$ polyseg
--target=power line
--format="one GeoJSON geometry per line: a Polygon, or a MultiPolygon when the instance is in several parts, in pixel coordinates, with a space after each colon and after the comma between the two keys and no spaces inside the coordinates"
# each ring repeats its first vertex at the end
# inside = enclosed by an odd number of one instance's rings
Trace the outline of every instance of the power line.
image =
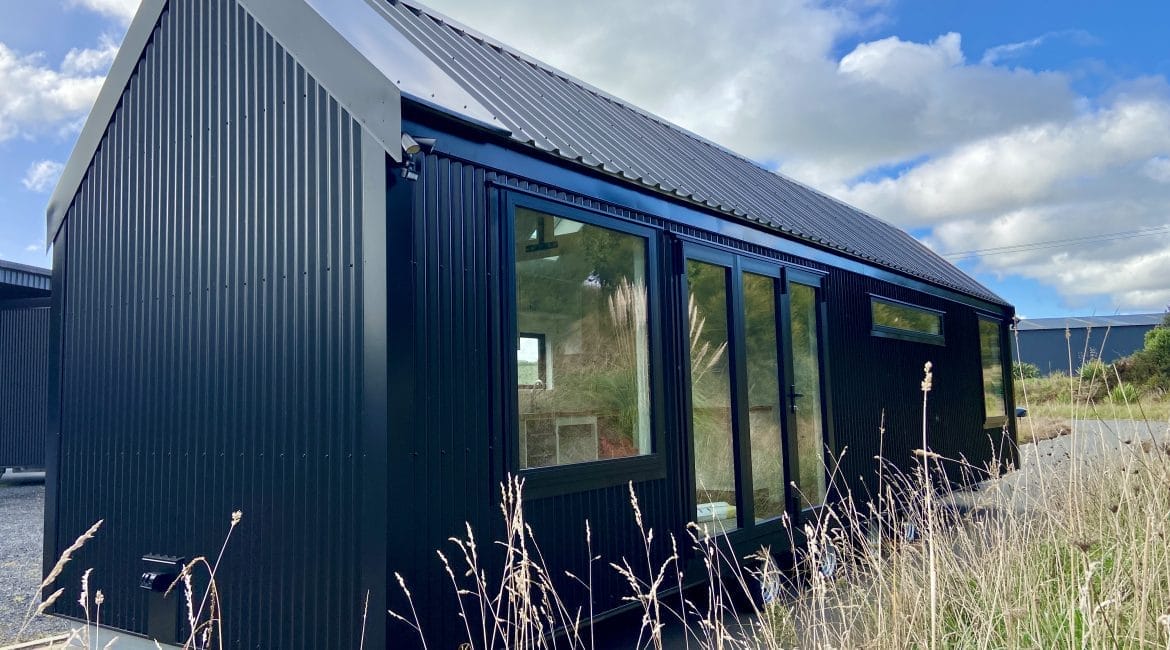
{"type": "Polygon", "coordinates": [[[1170,233],[1170,224],[1135,230],[1089,236],[1034,242],[1029,243],[963,251],[942,254],[942,257],[955,261],[959,261],[976,257],[986,256],[1081,245],[1100,242],[1121,240],[1165,234],[1170,233]]]}

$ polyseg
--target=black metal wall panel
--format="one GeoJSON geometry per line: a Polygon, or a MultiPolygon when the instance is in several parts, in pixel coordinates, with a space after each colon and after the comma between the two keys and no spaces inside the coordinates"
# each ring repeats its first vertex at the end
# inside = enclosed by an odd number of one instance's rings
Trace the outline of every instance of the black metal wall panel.
{"type": "Polygon", "coordinates": [[[48,390],[49,334],[50,310],[47,303],[38,307],[9,307],[0,301],[0,406],[0,452],[0,472],[9,467],[44,467],[47,423],[48,390]]]}
{"type": "MultiPolygon", "coordinates": [[[[933,363],[933,387],[927,399],[926,435],[929,448],[951,460],[965,459],[980,467],[995,454],[1011,454],[1004,446],[1000,429],[984,430],[982,371],[976,311],[967,306],[844,271],[832,271],[825,283],[828,325],[828,359],[833,380],[831,387],[836,452],[840,457],[840,475],[845,487],[860,495],[876,494],[877,455],[904,470],[913,467],[913,452],[923,445],[923,394],[921,390],[925,362],[933,363]],[[944,346],[871,336],[870,294],[898,300],[944,312],[944,346]],[[884,416],[885,436],[879,435],[884,416]]],[[[955,480],[961,477],[960,465],[947,460],[944,464],[955,480]]]]}
{"type": "MultiPolygon", "coordinates": [[[[435,552],[456,550],[446,539],[464,535],[464,522],[471,523],[491,568],[491,542],[500,538],[497,486],[506,473],[504,409],[510,396],[498,394],[501,370],[491,366],[491,351],[500,341],[499,283],[504,274],[493,252],[501,226],[495,207],[502,192],[524,193],[648,225],[689,238],[827,272],[824,284],[826,325],[825,350],[832,408],[829,420],[840,460],[839,487],[865,500],[876,485],[876,456],[880,453],[903,470],[913,467],[913,451],[922,446],[922,369],[926,360],[934,363],[934,386],[928,402],[928,446],[946,457],[982,463],[1000,443],[999,431],[984,431],[981,370],[976,310],[952,301],[688,227],[466,161],[439,154],[424,156],[417,182],[398,182],[391,191],[390,242],[391,313],[409,317],[391,320],[391,339],[410,343],[392,356],[391,407],[398,433],[391,438],[391,519],[411,522],[393,535],[390,568],[406,577],[432,643],[455,643],[463,630],[454,615],[455,595],[435,552]],[[870,293],[945,311],[946,345],[936,346],[871,336],[870,293]],[[885,412],[884,445],[878,433],[885,412]]],[[[585,521],[592,527],[592,553],[608,561],[640,556],[641,534],[636,530],[627,487],[618,486],[526,500],[525,511],[553,575],[588,575],[585,521]]],[[[673,533],[685,548],[687,443],[681,424],[677,352],[666,352],[666,433],[667,477],[635,484],[646,524],[662,543],[673,533]]],[[[593,608],[599,612],[618,605],[629,588],[605,563],[593,566],[593,608]]],[[[571,607],[584,604],[585,591],[566,579],[561,592],[571,607]]],[[[391,607],[403,613],[408,605],[400,595],[391,597],[391,607]]],[[[394,634],[411,635],[404,625],[396,625],[394,634]]],[[[660,305],[668,314],[680,305],[660,305]]],[[[660,562],[664,545],[653,551],[660,562]]]]}
{"type": "MultiPolygon", "coordinates": [[[[146,593],[137,587],[143,553],[216,557],[234,509],[244,511],[217,575],[228,647],[357,648],[367,579],[359,574],[362,339],[360,127],[338,103],[245,12],[229,0],[170,0],[66,218],[66,251],[60,369],[60,439],[53,547],[58,553],[98,518],[105,526],[68,567],[60,582],[73,591],[84,568],[97,567],[90,584],[105,591],[102,625],[139,632],[145,630],[146,593]]],[[[59,613],[80,615],[73,598],[62,598],[59,613]]]]}
{"type": "MultiPolygon", "coordinates": [[[[492,253],[496,228],[490,208],[499,187],[516,187],[548,197],[587,202],[443,156],[426,156],[418,182],[397,184],[401,202],[391,199],[390,229],[391,339],[414,344],[391,355],[391,413],[391,511],[392,531],[389,570],[401,573],[409,584],[431,647],[453,647],[464,631],[455,614],[455,593],[435,551],[443,550],[459,566],[458,551],[447,538],[466,535],[465,524],[472,524],[490,576],[497,578],[499,547],[492,542],[502,535],[499,483],[505,479],[500,426],[498,370],[491,367],[489,352],[499,344],[494,282],[500,277],[492,253]]],[[[626,486],[617,486],[564,496],[526,499],[527,519],[571,608],[581,604],[585,595],[563,572],[588,576],[585,520],[593,528],[593,552],[615,561],[641,548],[626,486]]],[[[647,522],[660,536],[655,558],[661,561],[666,531],[679,529],[679,494],[667,480],[653,480],[636,484],[647,522]]],[[[627,592],[609,565],[594,565],[594,591],[598,612],[622,604],[617,597],[627,592]]],[[[399,592],[390,597],[390,608],[405,613],[408,605],[399,592]]],[[[403,624],[393,624],[390,638],[404,639],[413,635],[403,624]]]]}

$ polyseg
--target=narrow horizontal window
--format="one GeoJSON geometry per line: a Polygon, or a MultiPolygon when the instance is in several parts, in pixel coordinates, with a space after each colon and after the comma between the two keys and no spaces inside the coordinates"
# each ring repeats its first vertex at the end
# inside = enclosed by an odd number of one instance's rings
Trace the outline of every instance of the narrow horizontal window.
{"type": "Polygon", "coordinates": [[[647,304],[647,238],[533,210],[517,207],[515,213],[516,342],[519,461],[520,468],[548,467],[646,455],[652,452],[649,323],[647,304]]]}
{"type": "Polygon", "coordinates": [[[941,345],[944,341],[943,330],[943,313],[941,312],[871,296],[872,328],[872,335],[910,340],[941,345]]]}

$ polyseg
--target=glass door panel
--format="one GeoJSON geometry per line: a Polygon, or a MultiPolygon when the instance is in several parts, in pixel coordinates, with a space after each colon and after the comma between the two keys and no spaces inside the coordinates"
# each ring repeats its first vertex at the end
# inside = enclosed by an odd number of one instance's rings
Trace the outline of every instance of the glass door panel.
{"type": "Polygon", "coordinates": [[[687,261],[688,310],[691,393],[691,422],[693,434],[696,502],[696,523],[709,535],[737,529],[737,507],[738,501],[735,456],[735,437],[732,392],[732,369],[730,361],[729,292],[730,268],[691,259],[687,261]]]}
{"type": "Polygon", "coordinates": [[[780,517],[785,509],[784,458],[781,427],[783,412],[780,389],[780,373],[777,324],[776,278],[745,272],[743,276],[743,294],[747,384],[748,418],[752,472],[752,500],[754,507],[754,518],[757,523],[780,517]]]}
{"type": "Polygon", "coordinates": [[[795,429],[797,475],[796,480],[802,509],[823,504],[826,497],[825,437],[822,416],[821,372],[817,288],[794,282],[789,283],[789,303],[792,371],[793,377],[791,393],[793,415],[790,421],[795,429]]]}

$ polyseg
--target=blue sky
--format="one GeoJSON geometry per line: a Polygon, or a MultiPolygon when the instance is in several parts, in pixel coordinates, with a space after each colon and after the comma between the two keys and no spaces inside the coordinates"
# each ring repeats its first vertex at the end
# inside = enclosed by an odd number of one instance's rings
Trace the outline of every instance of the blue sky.
{"type": "MultiPolygon", "coordinates": [[[[434,8],[617,95],[907,229],[942,254],[977,251],[956,263],[1014,304],[1022,315],[1031,317],[1161,311],[1170,303],[1170,52],[1163,29],[1170,23],[1170,3],[1065,1],[1058,4],[1034,2],[923,0],[846,0],[837,3],[790,0],[745,0],[715,8],[708,0],[682,0],[637,4],[622,0],[595,0],[589,3],[548,3],[541,0],[431,0],[434,8]]],[[[44,206],[138,0],[48,0],[32,3],[1,0],[4,18],[0,25],[0,258],[44,266],[44,206]]]]}

